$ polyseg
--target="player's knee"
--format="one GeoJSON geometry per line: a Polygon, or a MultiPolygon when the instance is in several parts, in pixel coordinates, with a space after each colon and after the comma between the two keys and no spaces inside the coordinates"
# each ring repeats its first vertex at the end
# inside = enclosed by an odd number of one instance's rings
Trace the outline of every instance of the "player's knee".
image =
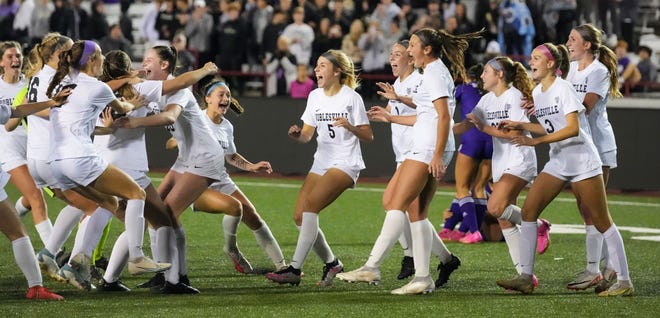
{"type": "Polygon", "coordinates": [[[242,217],[243,213],[243,211],[242,204],[237,200],[232,198],[230,204],[229,202],[227,214],[237,217],[242,217]]]}
{"type": "Polygon", "coordinates": [[[136,185],[127,195],[127,200],[146,200],[146,193],[143,189],[136,185]]]}
{"type": "Polygon", "coordinates": [[[500,202],[496,202],[493,200],[489,200],[487,204],[487,212],[492,215],[496,217],[500,217],[502,214],[507,205],[500,202]]]}

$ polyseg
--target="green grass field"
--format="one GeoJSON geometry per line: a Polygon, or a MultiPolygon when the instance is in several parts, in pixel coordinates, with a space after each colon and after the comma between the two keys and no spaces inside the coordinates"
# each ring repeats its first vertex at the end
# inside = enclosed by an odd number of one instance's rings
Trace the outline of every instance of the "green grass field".
{"type": "MultiPolygon", "coordinates": [[[[563,224],[581,224],[572,195],[564,192],[542,215],[553,223],[552,245],[546,254],[537,257],[536,273],[541,285],[532,295],[509,294],[496,286],[495,280],[514,275],[505,243],[485,243],[469,246],[456,243],[448,243],[448,248],[461,259],[463,264],[452,276],[446,287],[429,295],[409,296],[393,296],[388,292],[408,282],[396,280],[402,253],[397,245],[382,266],[382,285],[349,284],[337,280],[331,288],[318,288],[315,283],[320,277],[323,265],[312,252],[304,267],[305,276],[300,286],[278,285],[270,282],[261,275],[244,275],[237,273],[222,252],[221,216],[187,212],[182,216],[188,239],[188,266],[191,283],[202,292],[198,295],[155,295],[146,290],[134,289],[131,293],[112,294],[93,292],[86,293],[45,278],[45,285],[67,298],[62,302],[37,302],[25,300],[26,282],[13,260],[11,245],[7,240],[0,241],[0,317],[136,317],[140,316],[201,317],[237,316],[242,317],[418,317],[423,316],[446,317],[504,317],[517,316],[540,317],[657,317],[660,309],[660,268],[658,264],[660,225],[660,198],[632,196],[610,196],[610,209],[624,239],[632,278],[636,289],[636,296],[627,298],[599,298],[592,291],[572,292],[563,287],[585,265],[584,234],[560,234],[563,224]],[[656,232],[636,233],[625,230],[624,226],[651,228],[656,232]],[[639,240],[632,237],[654,236],[656,240],[639,240]]],[[[383,214],[380,201],[384,184],[359,184],[356,189],[348,191],[321,214],[320,223],[333,250],[350,271],[364,263],[380,230],[383,214]]],[[[297,180],[251,178],[236,178],[237,183],[253,202],[278,240],[287,259],[291,258],[295,248],[298,232],[292,223],[292,210],[300,184],[297,180]]],[[[271,263],[259,248],[253,236],[245,226],[241,226],[238,236],[240,248],[255,268],[270,269],[271,263]]],[[[442,211],[450,204],[452,188],[442,187],[433,202],[431,219],[439,229],[442,211]]],[[[36,250],[42,247],[30,216],[24,219],[36,250]]],[[[123,228],[115,219],[105,253],[109,254],[114,240],[123,228]]],[[[150,277],[131,277],[127,272],[121,281],[132,288],[150,277]]],[[[53,223],[62,203],[48,199],[53,223]]],[[[12,186],[6,186],[12,200],[19,196],[12,186]]],[[[66,245],[69,250],[74,242],[72,237],[66,245]]],[[[432,259],[431,267],[437,266],[437,260],[432,259]]]]}

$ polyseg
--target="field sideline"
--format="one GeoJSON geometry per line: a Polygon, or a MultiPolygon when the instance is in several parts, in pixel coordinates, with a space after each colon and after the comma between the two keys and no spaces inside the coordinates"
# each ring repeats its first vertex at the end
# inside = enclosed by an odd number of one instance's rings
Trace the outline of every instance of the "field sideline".
{"type": "MultiPolygon", "coordinates": [[[[45,286],[58,292],[67,299],[63,302],[38,302],[23,300],[27,283],[13,260],[10,243],[6,239],[0,242],[0,312],[3,317],[150,317],[161,316],[202,317],[315,317],[328,316],[351,317],[426,317],[511,317],[526,316],[563,317],[571,315],[582,317],[656,317],[660,306],[660,267],[657,262],[660,249],[660,198],[625,195],[610,195],[610,211],[623,236],[636,293],[635,297],[605,299],[596,297],[593,291],[571,292],[564,287],[585,264],[583,230],[571,193],[562,193],[542,215],[553,223],[552,244],[547,253],[537,257],[536,273],[541,285],[532,295],[524,296],[505,292],[494,284],[495,280],[512,276],[514,272],[504,243],[484,243],[470,246],[454,243],[448,244],[448,248],[461,259],[463,264],[452,276],[446,287],[430,295],[410,296],[393,296],[388,292],[408,282],[396,280],[402,253],[397,245],[383,264],[381,285],[351,284],[338,281],[331,288],[318,288],[315,283],[320,277],[323,265],[311,252],[303,269],[306,275],[298,288],[271,283],[261,275],[244,275],[237,273],[222,252],[221,216],[188,212],[184,213],[183,220],[188,238],[188,270],[192,285],[200,289],[201,294],[193,296],[176,296],[154,295],[145,290],[135,289],[130,293],[112,294],[94,292],[84,293],[72,287],[44,278],[45,286]]],[[[384,184],[360,183],[356,188],[347,192],[321,214],[320,223],[333,250],[349,271],[364,264],[382,224],[383,215],[380,201],[384,184]]],[[[255,205],[279,242],[286,258],[290,259],[295,248],[298,233],[292,223],[292,211],[301,181],[282,178],[237,177],[236,181],[255,205]]],[[[266,271],[272,266],[248,229],[241,225],[238,235],[239,246],[254,267],[266,271]]],[[[453,193],[450,187],[441,187],[431,206],[431,220],[439,229],[442,211],[449,205],[453,193]]],[[[30,233],[35,250],[42,247],[30,216],[23,219],[30,233]]],[[[115,219],[105,253],[109,254],[114,240],[123,228],[115,219]]],[[[121,281],[132,288],[150,277],[133,277],[125,273],[121,281]]],[[[62,205],[59,201],[47,199],[52,222],[62,205]]],[[[6,188],[13,202],[19,195],[12,186],[6,188]]],[[[69,250],[74,242],[72,237],[66,245],[69,250]]],[[[431,259],[432,268],[437,267],[437,260],[431,259]]],[[[161,174],[156,174],[153,181],[160,181],[161,174]]],[[[147,235],[145,250],[149,248],[147,235]]]]}

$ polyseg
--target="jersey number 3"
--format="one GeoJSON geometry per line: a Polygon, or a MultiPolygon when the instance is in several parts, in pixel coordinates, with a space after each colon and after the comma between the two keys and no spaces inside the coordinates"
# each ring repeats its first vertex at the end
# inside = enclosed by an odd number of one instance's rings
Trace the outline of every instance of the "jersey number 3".
{"type": "Polygon", "coordinates": [[[550,120],[546,119],[545,119],[544,123],[546,124],[548,128],[546,128],[546,131],[549,133],[553,133],[555,131],[554,127],[551,122],[550,120]]]}

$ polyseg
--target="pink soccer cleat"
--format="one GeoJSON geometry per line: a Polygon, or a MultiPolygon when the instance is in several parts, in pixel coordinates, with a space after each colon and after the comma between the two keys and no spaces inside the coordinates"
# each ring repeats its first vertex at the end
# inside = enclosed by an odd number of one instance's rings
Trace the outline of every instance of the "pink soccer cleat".
{"type": "Polygon", "coordinates": [[[478,230],[474,232],[466,235],[457,241],[464,244],[474,244],[483,241],[482,235],[478,230]]]}
{"type": "Polygon", "coordinates": [[[540,223],[537,229],[537,251],[539,255],[545,253],[551,242],[549,234],[551,226],[550,222],[544,219],[539,219],[540,223]]]}

